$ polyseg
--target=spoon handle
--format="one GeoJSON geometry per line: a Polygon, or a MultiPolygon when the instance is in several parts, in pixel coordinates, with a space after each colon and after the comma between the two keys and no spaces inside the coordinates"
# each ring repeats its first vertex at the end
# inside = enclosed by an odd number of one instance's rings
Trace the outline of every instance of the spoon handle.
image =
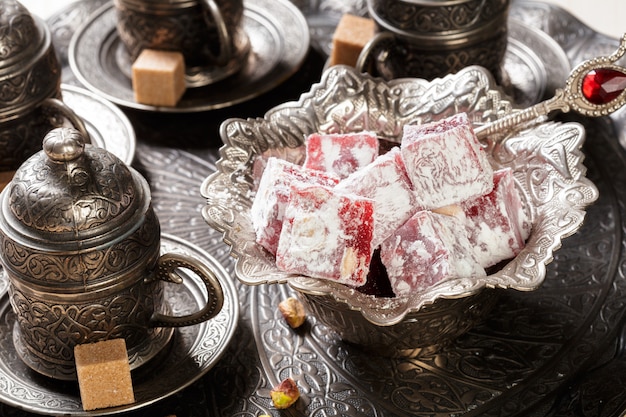
{"type": "Polygon", "coordinates": [[[493,140],[501,140],[508,132],[534,121],[555,111],[568,112],[572,110],[585,116],[596,117],[609,115],[623,106],[626,102],[626,68],[615,63],[626,54],[626,34],[624,34],[617,49],[613,54],[594,58],[584,61],[573,69],[566,80],[564,88],[557,89],[553,97],[521,111],[514,112],[500,119],[475,128],[476,136],[482,140],[489,138],[493,140]]]}
{"type": "Polygon", "coordinates": [[[522,126],[543,116],[546,116],[553,111],[558,110],[565,112],[570,111],[570,106],[566,101],[564,91],[558,88],[554,97],[525,109],[511,113],[504,117],[493,122],[485,124],[476,128],[475,133],[480,141],[489,137],[499,137],[503,136],[505,132],[509,132],[519,126],[522,126]]]}

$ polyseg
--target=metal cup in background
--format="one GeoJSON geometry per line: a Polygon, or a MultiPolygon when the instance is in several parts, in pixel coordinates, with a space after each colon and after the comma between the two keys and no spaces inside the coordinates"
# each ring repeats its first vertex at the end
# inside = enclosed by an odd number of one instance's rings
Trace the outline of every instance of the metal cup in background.
{"type": "Polygon", "coordinates": [[[508,34],[507,27],[509,0],[368,0],[368,9],[377,26],[378,32],[374,37],[362,50],[356,66],[360,71],[373,73],[386,79],[409,77],[416,77],[430,80],[451,73],[455,73],[469,65],[480,65],[488,69],[498,81],[502,80],[502,65],[506,51],[508,34]]]}
{"type": "Polygon", "coordinates": [[[181,52],[184,57],[187,75],[187,87],[198,87],[219,81],[240,70],[250,49],[249,40],[242,27],[244,8],[242,0],[114,0],[117,16],[117,32],[129,55],[131,62],[135,60],[143,49],[154,49],[181,52]]]}
{"type": "Polygon", "coordinates": [[[41,140],[44,135],[54,128],[62,125],[67,120],[89,140],[89,135],[82,120],[62,101],[61,84],[61,68],[56,56],[49,29],[42,20],[34,16],[20,3],[14,0],[7,0],[0,3],[0,26],[3,34],[0,40],[3,52],[0,61],[0,88],[3,92],[0,96],[0,172],[10,172],[15,170],[27,159],[41,149],[41,140]]]}

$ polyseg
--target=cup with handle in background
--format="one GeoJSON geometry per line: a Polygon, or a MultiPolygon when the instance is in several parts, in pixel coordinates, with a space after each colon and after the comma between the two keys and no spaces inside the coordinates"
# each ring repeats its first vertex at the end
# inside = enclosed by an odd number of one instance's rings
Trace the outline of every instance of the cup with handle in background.
{"type": "Polygon", "coordinates": [[[243,27],[244,8],[243,0],[114,0],[117,18],[117,32],[122,43],[126,49],[132,63],[144,49],[153,49],[180,52],[184,57],[188,87],[199,87],[219,81],[239,71],[243,65],[250,48],[249,40],[243,27]]]}
{"type": "Polygon", "coordinates": [[[507,46],[507,23],[509,7],[509,0],[368,0],[368,9],[377,26],[377,34],[365,45],[355,66],[362,72],[373,72],[386,79],[409,77],[416,77],[431,80],[460,70],[471,65],[480,65],[488,69],[499,82],[502,78],[502,66],[507,46]]]}

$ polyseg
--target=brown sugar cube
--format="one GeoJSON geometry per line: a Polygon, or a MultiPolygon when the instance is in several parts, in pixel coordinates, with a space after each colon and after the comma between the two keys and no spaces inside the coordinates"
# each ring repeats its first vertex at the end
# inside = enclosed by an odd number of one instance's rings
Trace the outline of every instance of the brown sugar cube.
{"type": "Polygon", "coordinates": [[[178,102],[186,90],[185,77],[185,67],[183,55],[179,52],[144,49],[132,65],[132,82],[135,100],[139,103],[156,106],[163,106],[174,107],[178,102]]]}
{"type": "Polygon", "coordinates": [[[332,46],[329,65],[344,65],[355,66],[357,62],[360,52],[367,43],[375,34],[375,22],[371,19],[348,14],[344,14],[341,19],[334,33],[332,41],[332,46]]]}
{"type": "Polygon", "coordinates": [[[88,344],[76,345],[74,351],[76,368],[82,404],[85,411],[135,403],[128,356],[125,340],[120,338],[88,344]]]}

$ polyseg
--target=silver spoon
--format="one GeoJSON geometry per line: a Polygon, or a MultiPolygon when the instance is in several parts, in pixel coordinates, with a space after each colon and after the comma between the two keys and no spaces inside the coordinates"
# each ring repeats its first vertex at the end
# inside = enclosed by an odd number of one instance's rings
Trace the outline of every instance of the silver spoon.
{"type": "Polygon", "coordinates": [[[519,126],[548,115],[552,112],[559,110],[565,113],[572,110],[585,116],[596,117],[609,115],[623,106],[626,102],[626,68],[615,64],[626,52],[626,34],[624,34],[616,51],[612,55],[601,57],[596,57],[583,62],[573,69],[567,79],[564,88],[557,89],[553,97],[523,110],[512,113],[496,121],[478,127],[474,130],[478,138],[482,140],[488,138],[494,141],[501,140],[508,133],[519,126]]]}

